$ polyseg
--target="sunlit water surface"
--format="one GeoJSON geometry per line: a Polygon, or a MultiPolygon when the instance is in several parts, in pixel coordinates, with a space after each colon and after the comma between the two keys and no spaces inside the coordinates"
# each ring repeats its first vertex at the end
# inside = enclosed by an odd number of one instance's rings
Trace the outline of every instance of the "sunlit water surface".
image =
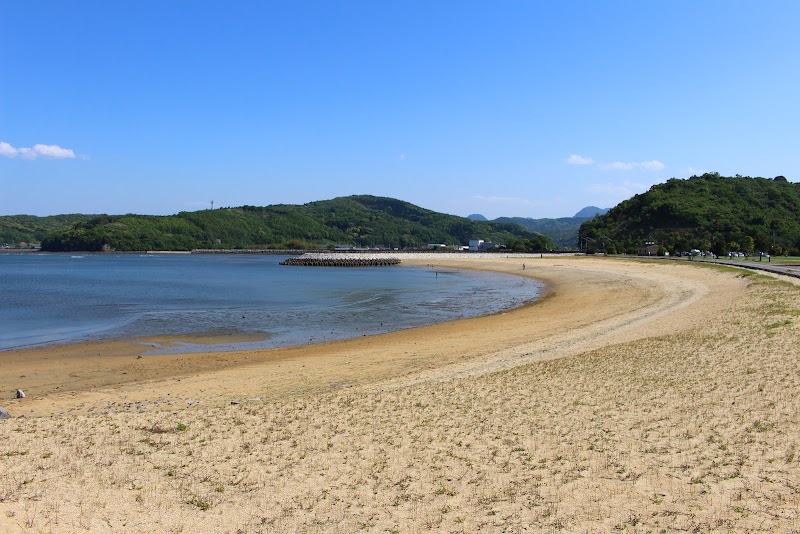
{"type": "MultiPolygon", "coordinates": [[[[340,268],[279,266],[282,257],[257,255],[9,254],[0,256],[0,350],[47,344],[143,336],[216,333],[246,333],[259,335],[263,340],[204,346],[203,350],[245,349],[291,345],[369,335],[497,312],[519,306],[538,297],[542,285],[530,279],[493,273],[408,267],[340,268]]],[[[198,347],[189,344],[162,348],[160,352],[190,352],[198,347]]]]}

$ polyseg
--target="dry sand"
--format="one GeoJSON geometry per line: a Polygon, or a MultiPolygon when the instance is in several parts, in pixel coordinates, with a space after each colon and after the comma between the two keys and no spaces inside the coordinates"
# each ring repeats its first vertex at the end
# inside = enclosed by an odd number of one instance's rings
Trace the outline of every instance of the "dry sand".
{"type": "Polygon", "coordinates": [[[149,347],[136,340],[0,353],[0,392],[10,398],[17,386],[27,390],[28,399],[0,401],[17,419],[0,421],[0,532],[340,532],[615,531],[800,531],[800,453],[798,336],[800,293],[794,281],[734,269],[669,262],[589,258],[527,258],[525,272],[519,259],[447,260],[442,266],[494,270],[535,277],[547,283],[547,296],[532,305],[506,313],[348,341],[261,351],[135,357],[149,347]]]}

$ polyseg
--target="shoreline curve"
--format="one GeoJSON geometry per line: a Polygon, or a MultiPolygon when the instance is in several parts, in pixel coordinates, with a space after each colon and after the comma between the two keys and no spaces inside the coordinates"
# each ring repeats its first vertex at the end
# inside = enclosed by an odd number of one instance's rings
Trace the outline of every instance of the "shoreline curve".
{"type": "MultiPolygon", "coordinates": [[[[485,270],[534,278],[545,284],[540,298],[514,310],[366,337],[314,344],[256,350],[139,356],[147,350],[142,340],[115,340],[107,342],[73,344],[0,353],[0,365],[9,370],[0,381],[0,392],[26,388],[28,395],[22,413],[31,416],[76,412],[160,409],[180,409],[203,402],[224,403],[242,397],[274,399],[365,384],[395,387],[429,381],[440,381],[494,371],[534,361],[561,357],[600,346],[612,339],[631,339],[650,333],[655,320],[687,308],[710,292],[703,284],[683,275],[693,270],[682,265],[644,264],[631,260],[584,257],[499,257],[495,255],[429,255],[402,258],[405,265],[485,270]]],[[[165,336],[151,342],[167,343],[176,339],[165,336]]]]}
{"type": "MultiPolygon", "coordinates": [[[[712,265],[592,257],[531,260],[524,273],[549,283],[547,296],[515,311],[368,338],[278,351],[241,352],[213,365],[215,356],[124,358],[137,382],[31,395],[5,404],[12,415],[41,416],[0,421],[0,457],[6,458],[5,484],[0,486],[0,531],[202,532],[507,531],[795,531],[800,524],[796,489],[800,483],[800,361],[799,280],[712,265]],[[160,368],[165,375],[146,378],[160,368]]],[[[76,353],[71,361],[43,360],[38,370],[56,379],[83,361],[75,381],[90,380],[104,358],[76,353]]],[[[518,259],[471,260],[467,268],[522,272],[518,259]]],[[[4,368],[3,379],[17,374],[16,364],[4,368]]]]}

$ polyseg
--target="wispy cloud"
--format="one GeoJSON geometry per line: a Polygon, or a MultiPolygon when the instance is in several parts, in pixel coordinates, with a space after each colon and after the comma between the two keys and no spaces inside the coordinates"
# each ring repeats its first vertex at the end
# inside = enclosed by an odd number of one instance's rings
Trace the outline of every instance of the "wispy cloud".
{"type": "Polygon", "coordinates": [[[666,167],[663,162],[656,160],[651,161],[637,162],[623,162],[617,161],[612,163],[599,165],[600,168],[606,170],[630,170],[639,169],[651,171],[657,171],[662,170],[666,167]]]}
{"type": "Polygon", "coordinates": [[[577,154],[571,154],[565,161],[571,165],[591,165],[596,164],[597,167],[603,170],[625,170],[625,171],[637,169],[648,171],[659,171],[665,169],[665,164],[659,160],[655,160],[639,162],[627,162],[617,161],[609,163],[604,163],[596,162],[590,157],[577,154]]]}
{"type": "Polygon", "coordinates": [[[571,154],[566,160],[568,164],[573,165],[589,165],[595,162],[592,158],[575,154],[571,154]]]}
{"type": "Polygon", "coordinates": [[[25,147],[17,148],[6,142],[0,142],[0,155],[10,158],[18,158],[32,160],[41,158],[46,159],[75,159],[76,155],[72,149],[63,148],[57,145],[52,145],[36,144],[29,148],[25,147]]]}
{"type": "Polygon", "coordinates": [[[606,195],[610,197],[622,197],[626,198],[645,191],[648,189],[648,185],[640,183],[626,181],[621,183],[613,183],[609,182],[602,184],[594,184],[587,187],[587,191],[596,194],[606,195]]]}

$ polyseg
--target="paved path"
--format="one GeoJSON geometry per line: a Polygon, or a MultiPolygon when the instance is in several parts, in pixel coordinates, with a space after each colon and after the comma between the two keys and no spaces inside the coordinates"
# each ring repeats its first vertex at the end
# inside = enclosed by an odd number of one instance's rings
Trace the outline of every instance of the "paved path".
{"type": "Polygon", "coordinates": [[[699,259],[695,258],[693,261],[698,261],[746,268],[766,271],[789,276],[800,278],[800,264],[787,264],[773,263],[767,260],[758,261],[740,260],[718,259],[713,260],[699,259]]]}

